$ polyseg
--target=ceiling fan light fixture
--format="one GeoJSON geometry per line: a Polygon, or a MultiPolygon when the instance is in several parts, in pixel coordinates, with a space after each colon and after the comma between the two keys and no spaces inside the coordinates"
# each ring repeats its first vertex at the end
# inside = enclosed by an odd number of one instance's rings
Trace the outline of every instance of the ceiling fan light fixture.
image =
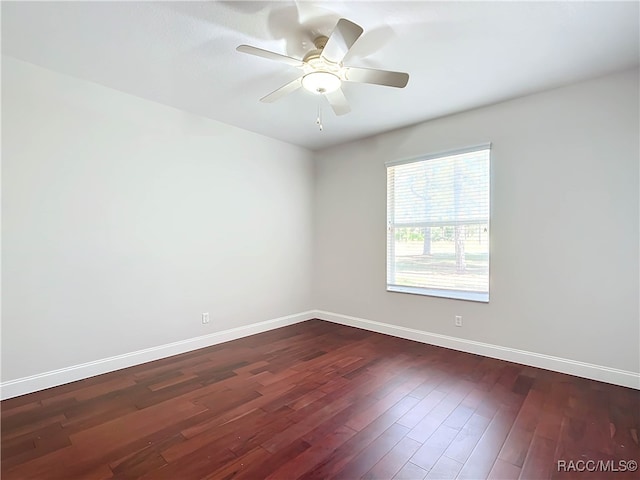
{"type": "Polygon", "coordinates": [[[315,94],[324,94],[331,93],[340,88],[342,82],[337,75],[327,72],[310,72],[302,78],[302,85],[306,90],[315,94]]]}
{"type": "Polygon", "coordinates": [[[352,111],[341,87],[343,82],[371,84],[389,87],[404,88],[409,80],[409,74],[385,70],[345,66],[342,61],[347,57],[353,46],[363,34],[362,27],[344,18],[340,18],[329,37],[321,36],[314,40],[314,49],[309,50],[301,60],[284,55],[248,45],[241,45],[236,48],[239,52],[265,58],[296,67],[302,70],[300,76],[263,97],[259,101],[266,103],[271,103],[301,88],[306,90],[316,95],[323,95],[336,115],[343,115],[352,111]]]}

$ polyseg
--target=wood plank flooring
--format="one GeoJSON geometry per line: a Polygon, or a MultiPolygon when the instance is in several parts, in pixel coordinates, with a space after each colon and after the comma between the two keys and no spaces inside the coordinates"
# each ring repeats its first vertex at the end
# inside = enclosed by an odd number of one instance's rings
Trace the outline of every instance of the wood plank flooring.
{"type": "Polygon", "coordinates": [[[316,320],[314,320],[1,402],[1,471],[3,479],[356,479],[608,479],[640,478],[627,467],[640,460],[640,392],[630,389],[423,344],[316,320]]]}

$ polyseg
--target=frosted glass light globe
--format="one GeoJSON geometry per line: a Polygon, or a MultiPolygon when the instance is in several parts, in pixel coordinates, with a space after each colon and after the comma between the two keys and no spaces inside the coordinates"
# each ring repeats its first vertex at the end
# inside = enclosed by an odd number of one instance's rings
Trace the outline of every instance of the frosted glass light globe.
{"type": "Polygon", "coordinates": [[[306,75],[302,78],[302,86],[309,91],[316,94],[323,94],[330,93],[341,87],[341,81],[339,77],[331,73],[325,72],[313,72],[306,75]]]}

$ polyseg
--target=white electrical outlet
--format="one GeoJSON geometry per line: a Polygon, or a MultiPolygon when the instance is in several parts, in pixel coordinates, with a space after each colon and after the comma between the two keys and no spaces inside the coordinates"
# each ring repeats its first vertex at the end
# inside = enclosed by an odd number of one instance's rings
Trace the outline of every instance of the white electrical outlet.
{"type": "Polygon", "coordinates": [[[210,320],[209,315],[209,313],[202,313],[202,317],[201,315],[202,320],[202,324],[208,324],[210,320]]]}
{"type": "Polygon", "coordinates": [[[460,327],[462,327],[463,323],[462,322],[462,316],[455,316],[455,326],[460,327]]]}

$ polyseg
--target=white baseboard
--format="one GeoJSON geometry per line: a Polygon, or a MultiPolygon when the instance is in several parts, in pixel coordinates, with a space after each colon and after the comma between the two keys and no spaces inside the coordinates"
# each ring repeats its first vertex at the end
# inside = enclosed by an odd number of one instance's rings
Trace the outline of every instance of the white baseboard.
{"type": "Polygon", "coordinates": [[[340,324],[452,349],[596,380],[640,390],[640,374],[632,372],[536,353],[433,333],[335,313],[318,310],[312,310],[176,342],[34,375],[0,383],[0,399],[6,399],[83,379],[210,346],[316,318],[340,324]]]}
{"type": "Polygon", "coordinates": [[[498,359],[559,372],[640,390],[640,373],[622,370],[526,351],[469,340],[373,321],[335,313],[317,310],[315,314],[315,318],[407,339],[498,359]]]}
{"type": "Polygon", "coordinates": [[[64,384],[102,374],[179,354],[286,326],[314,318],[315,310],[295,314],[197,337],[98,360],[51,371],[0,383],[0,399],[6,399],[64,384]]]}

